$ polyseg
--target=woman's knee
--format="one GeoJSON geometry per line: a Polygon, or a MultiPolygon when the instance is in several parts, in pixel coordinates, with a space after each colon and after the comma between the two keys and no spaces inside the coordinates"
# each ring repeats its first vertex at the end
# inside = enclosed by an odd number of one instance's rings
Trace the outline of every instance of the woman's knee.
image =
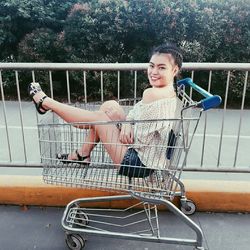
{"type": "Polygon", "coordinates": [[[113,100],[108,100],[110,101],[106,101],[100,106],[100,110],[105,112],[107,110],[110,108],[114,107],[118,107],[119,105],[117,101],[113,100]]]}
{"type": "Polygon", "coordinates": [[[113,100],[111,100],[103,103],[100,108],[100,111],[104,112],[111,120],[125,120],[125,114],[123,108],[118,104],[119,103],[113,100]]]}

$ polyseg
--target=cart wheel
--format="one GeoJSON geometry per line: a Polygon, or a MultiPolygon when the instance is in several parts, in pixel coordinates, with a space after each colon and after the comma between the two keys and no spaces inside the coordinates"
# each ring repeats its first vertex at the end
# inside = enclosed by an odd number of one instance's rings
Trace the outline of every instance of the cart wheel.
{"type": "Polygon", "coordinates": [[[85,246],[85,242],[86,240],[82,238],[82,236],[78,234],[72,234],[66,233],[65,236],[65,241],[67,245],[70,250],[82,250],[85,246]]]}
{"type": "Polygon", "coordinates": [[[75,222],[81,224],[81,226],[85,226],[89,224],[89,220],[88,216],[85,212],[81,211],[79,211],[76,215],[75,222]]]}
{"type": "Polygon", "coordinates": [[[196,209],[196,207],[195,203],[191,200],[181,200],[181,207],[180,207],[182,212],[187,215],[191,215],[195,213],[196,209]]]}
{"type": "MultiPolygon", "coordinates": [[[[74,221],[77,223],[82,224],[80,225],[76,225],[77,227],[81,227],[85,226],[89,224],[89,218],[87,214],[83,211],[82,210],[78,210],[75,217],[74,221]]],[[[76,208],[78,208],[76,209],[80,208],[79,204],[76,203],[71,207],[76,208]]]]}

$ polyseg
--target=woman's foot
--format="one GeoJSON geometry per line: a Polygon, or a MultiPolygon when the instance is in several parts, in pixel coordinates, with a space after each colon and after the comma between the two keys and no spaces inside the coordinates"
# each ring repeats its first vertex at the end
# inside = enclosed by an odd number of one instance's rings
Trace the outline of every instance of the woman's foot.
{"type": "Polygon", "coordinates": [[[90,155],[85,156],[81,155],[80,154],[78,150],[76,150],[76,151],[70,154],[57,154],[56,158],[60,160],[64,163],[79,162],[82,164],[87,164],[87,166],[90,162],[90,155]]]}
{"type": "Polygon", "coordinates": [[[29,84],[28,88],[28,92],[29,94],[32,98],[36,108],[39,114],[44,114],[49,110],[44,107],[43,106],[43,102],[47,97],[47,95],[43,92],[39,83],[33,82],[29,84]]]}
{"type": "Polygon", "coordinates": [[[76,151],[68,155],[68,160],[73,160],[80,161],[85,163],[89,163],[90,161],[90,157],[89,155],[83,156],[84,154],[79,150],[74,150],[76,151]]]}

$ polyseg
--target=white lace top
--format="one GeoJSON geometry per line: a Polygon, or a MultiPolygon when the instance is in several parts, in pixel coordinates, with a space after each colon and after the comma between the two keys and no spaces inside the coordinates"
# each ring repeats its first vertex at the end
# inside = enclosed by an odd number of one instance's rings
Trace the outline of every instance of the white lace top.
{"type": "MultiPolygon", "coordinates": [[[[168,167],[169,161],[166,156],[166,146],[168,143],[168,137],[169,133],[173,126],[174,122],[166,120],[164,121],[135,123],[134,132],[134,144],[130,147],[132,147],[136,150],[141,161],[145,166],[158,169],[162,169],[168,167]]],[[[138,102],[129,113],[127,116],[127,120],[140,120],[163,119],[172,119],[180,117],[179,113],[181,105],[181,101],[176,97],[171,98],[166,98],[157,100],[150,103],[143,103],[143,101],[138,102]]]]}

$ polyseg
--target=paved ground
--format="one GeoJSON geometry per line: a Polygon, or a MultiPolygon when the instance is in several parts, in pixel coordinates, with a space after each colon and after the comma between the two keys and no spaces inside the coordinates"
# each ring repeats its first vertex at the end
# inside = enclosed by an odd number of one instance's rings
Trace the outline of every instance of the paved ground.
{"type": "MultiPolygon", "coordinates": [[[[31,250],[35,249],[42,250],[67,250],[64,240],[64,233],[61,227],[60,222],[63,212],[63,208],[50,208],[30,207],[8,206],[0,206],[0,250],[31,250]]],[[[200,225],[205,235],[204,246],[210,250],[250,250],[250,239],[249,235],[250,229],[250,214],[236,214],[214,213],[197,213],[190,218],[200,225]]],[[[192,247],[161,244],[136,241],[132,241],[116,239],[112,239],[105,237],[100,237],[88,236],[85,248],[87,250],[162,250],[173,250],[177,249],[182,250],[194,249],[192,247]]],[[[194,233],[170,212],[160,212],[161,231],[162,235],[173,237],[181,237],[194,238],[194,233]]]]}

